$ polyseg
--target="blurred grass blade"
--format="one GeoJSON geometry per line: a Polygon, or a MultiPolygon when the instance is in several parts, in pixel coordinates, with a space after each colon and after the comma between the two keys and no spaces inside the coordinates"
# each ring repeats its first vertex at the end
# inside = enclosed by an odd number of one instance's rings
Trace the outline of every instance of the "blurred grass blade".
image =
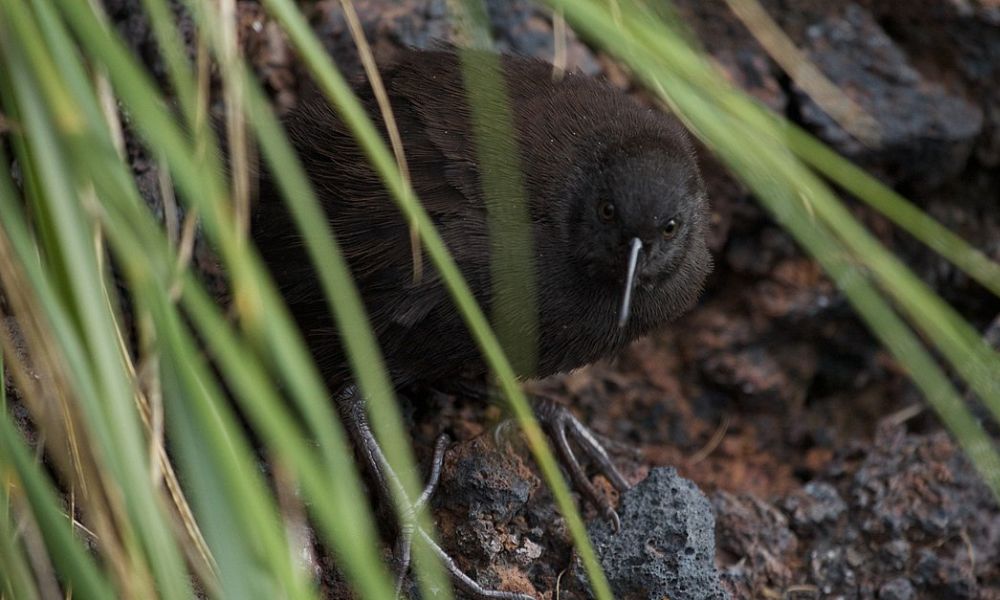
{"type": "MultiPolygon", "coordinates": [[[[40,597],[38,588],[29,575],[28,561],[24,553],[23,545],[18,543],[17,524],[12,504],[13,494],[16,490],[14,473],[2,466],[8,462],[0,452],[0,564],[5,565],[0,571],[0,596],[33,600],[40,597]]],[[[5,343],[0,350],[0,419],[9,419],[7,400],[7,375],[4,354],[8,347],[5,343]]],[[[7,192],[7,187],[0,183],[0,194],[7,192]]],[[[7,332],[0,330],[0,337],[6,341],[7,332]]],[[[0,328],[6,328],[6,323],[0,320],[0,328]]],[[[4,317],[0,311],[0,319],[4,317]]]]}
{"type": "Polygon", "coordinates": [[[491,321],[498,340],[515,371],[526,378],[537,372],[539,337],[534,232],[523,182],[520,160],[521,154],[514,131],[514,121],[499,56],[493,53],[474,50],[459,50],[459,55],[467,97],[470,107],[482,190],[486,205],[491,257],[491,321]]]}
{"type": "MultiPolygon", "coordinates": [[[[847,248],[872,269],[883,288],[908,315],[912,323],[933,341],[952,364],[1000,421],[1000,355],[981,340],[977,332],[867,232],[820,181],[796,162],[786,162],[790,185],[812,191],[810,209],[828,222],[847,248]]],[[[745,100],[742,107],[738,106],[741,99],[729,94],[736,105],[749,115],[741,121],[738,116],[727,117],[733,129],[746,131],[747,138],[774,144],[772,151],[777,154],[785,154],[785,131],[790,131],[806,140],[811,139],[799,130],[783,125],[761,113],[761,109],[745,100]],[[753,127],[753,123],[759,123],[759,130],[753,127]]],[[[984,256],[966,245],[965,262],[975,265],[997,265],[975,258],[984,256]]],[[[711,142],[718,148],[723,139],[722,134],[711,142]]],[[[778,210],[768,198],[762,196],[762,201],[771,205],[773,210],[778,210]]],[[[926,230],[919,235],[929,235],[926,230]]]]}
{"type": "MultiPolygon", "coordinates": [[[[78,157],[90,159],[94,159],[94,169],[90,172],[95,173],[108,172],[110,167],[112,171],[116,165],[121,172],[121,164],[116,161],[113,150],[110,145],[105,155],[100,155],[99,153],[95,156],[91,156],[90,147],[88,147],[78,154],[78,157]],[[101,158],[106,158],[109,157],[115,159],[106,163],[101,164],[101,158]]],[[[179,576],[174,576],[175,582],[182,585],[187,581],[187,577],[183,575],[179,576]]],[[[279,556],[286,562],[287,562],[291,555],[287,550],[280,552],[279,556]]],[[[252,520],[246,524],[249,526],[243,529],[245,531],[254,531],[252,520]]],[[[68,141],[79,141],[79,139],[72,137],[68,137],[68,141]]],[[[295,589],[293,585],[286,588],[291,591],[295,589]]],[[[10,211],[5,211],[5,215],[12,215],[10,211]]],[[[282,539],[280,533],[276,539],[282,539]]],[[[98,142],[98,147],[100,147],[100,141],[106,141],[103,139],[98,142]]],[[[64,180],[69,180],[69,177],[64,177],[64,180]]]]}
{"type": "MultiPolygon", "coordinates": [[[[257,130],[263,151],[284,194],[292,215],[305,241],[356,376],[373,414],[373,423],[382,440],[389,460],[404,483],[405,498],[396,498],[398,515],[409,513],[410,498],[416,498],[422,486],[416,479],[412,455],[381,356],[350,273],[305,176],[259,88],[246,69],[234,63],[231,76],[249,101],[245,108],[251,108],[251,122],[257,130]]],[[[332,430],[335,417],[331,408],[331,402],[323,388],[314,384],[316,377],[300,372],[313,362],[308,355],[288,350],[271,353],[287,375],[285,381],[324,449],[331,466],[344,451],[324,441],[342,439],[344,434],[332,430]]],[[[417,565],[425,593],[449,588],[435,557],[417,546],[417,565]]],[[[218,32],[218,19],[206,3],[198,3],[195,12],[207,31],[218,32]]],[[[221,52],[224,40],[215,35],[213,42],[217,52],[221,52]]],[[[433,523],[422,516],[422,527],[429,532],[433,531],[433,523]]],[[[285,319],[281,327],[291,332],[291,319],[285,319]]]]}
{"type": "Polygon", "coordinates": [[[101,574],[93,559],[73,533],[69,518],[61,511],[54,491],[41,472],[7,414],[0,416],[0,473],[5,480],[14,474],[31,508],[45,541],[47,551],[67,585],[81,597],[85,598],[113,600],[116,596],[107,581],[101,574]]]}
{"type": "MultiPolygon", "coordinates": [[[[968,454],[990,488],[1000,499],[1000,455],[980,423],[973,417],[946,376],[912,331],[896,314],[874,286],[869,282],[863,266],[843,251],[829,229],[824,225],[813,221],[802,205],[786,194],[783,203],[784,210],[775,213],[779,220],[820,263],[866,322],[876,337],[900,362],[968,454]]],[[[748,183],[758,190],[768,189],[773,184],[762,180],[761,173],[774,173],[763,169],[750,169],[733,156],[733,163],[748,183]]],[[[780,191],[773,196],[782,197],[780,191]]],[[[727,128],[720,126],[720,133],[727,128]]]]}
{"type": "MultiPolygon", "coordinates": [[[[307,438],[291,420],[277,392],[267,377],[267,370],[234,334],[225,318],[190,273],[184,272],[182,290],[182,301],[189,310],[189,315],[217,361],[220,369],[254,426],[277,457],[296,469],[323,531],[336,549],[341,550],[348,573],[359,574],[357,584],[364,597],[388,597],[392,593],[373,546],[375,537],[370,518],[359,518],[357,511],[364,511],[364,497],[357,486],[350,486],[353,466],[350,453],[343,453],[332,475],[321,467],[307,444],[307,438]]],[[[116,206],[108,215],[108,230],[121,255],[130,257],[131,269],[153,268],[151,272],[165,278],[164,287],[173,285],[173,259],[166,254],[166,241],[148,214],[134,202],[128,206],[116,206]],[[131,228],[136,233],[126,235],[131,228]]],[[[171,325],[163,331],[173,332],[166,339],[176,346],[173,356],[193,357],[199,355],[193,342],[178,334],[180,330],[176,325],[171,325]]],[[[223,415],[225,411],[214,399],[215,407],[197,409],[223,415]]],[[[194,397],[202,397],[207,402],[218,395],[199,393],[194,397]]],[[[206,386],[210,380],[204,372],[199,378],[206,386]]]]}
{"type": "MultiPolygon", "coordinates": [[[[486,6],[481,0],[463,0],[453,3],[453,19],[462,27],[460,31],[473,47],[458,51],[474,135],[483,195],[486,203],[490,242],[492,303],[492,323],[496,331],[496,338],[514,372],[529,377],[536,372],[539,348],[537,290],[533,229],[523,180],[514,117],[499,56],[487,51],[492,47],[486,6]]],[[[589,539],[587,531],[544,439],[532,440],[529,434],[532,451],[552,491],[558,507],[563,515],[596,597],[602,599],[613,597],[608,581],[589,539]]],[[[537,425],[527,403],[507,394],[521,425],[527,433],[537,425]]]]}
{"type": "Polygon", "coordinates": [[[161,287],[151,294],[155,317],[164,342],[165,380],[174,400],[168,422],[180,456],[184,463],[199,510],[200,520],[205,526],[218,562],[226,597],[256,598],[316,598],[302,565],[293,564],[297,555],[288,546],[277,511],[252,459],[256,455],[238,427],[236,418],[226,408],[224,396],[212,382],[210,374],[190,337],[182,335],[179,315],[172,313],[165,289],[161,287]],[[275,581],[253,574],[265,569],[274,571],[275,581]]]}
{"type": "MultiPolygon", "coordinates": [[[[309,399],[315,408],[331,414],[329,402],[286,312],[280,308],[273,288],[261,287],[264,277],[258,260],[236,244],[227,223],[233,222],[225,204],[226,194],[218,173],[193,160],[195,154],[187,137],[175,127],[144,73],[138,68],[118,41],[106,31],[86,8],[72,3],[65,3],[60,6],[78,34],[89,43],[99,61],[106,65],[119,93],[131,108],[141,131],[151,144],[163,150],[186,197],[197,202],[205,217],[206,231],[218,242],[236,283],[237,302],[249,331],[270,337],[272,351],[286,363],[281,365],[283,369],[295,369],[286,379],[299,382],[313,392],[309,399]]],[[[331,494],[325,485],[315,482],[319,472],[312,468],[303,479],[310,496],[324,508],[318,511],[325,533],[338,532],[330,523],[342,519],[350,526],[349,530],[364,535],[363,540],[350,539],[352,545],[371,543],[374,539],[370,517],[360,518],[365,511],[354,469],[336,469],[337,489],[344,489],[354,503],[327,505],[329,499],[343,499],[346,493],[331,494]],[[331,508],[341,513],[331,519],[331,508]]],[[[354,547],[344,560],[354,583],[371,597],[385,597],[391,594],[386,578],[377,575],[381,565],[369,563],[377,557],[374,551],[361,551],[354,547]]],[[[343,441],[343,434],[329,422],[324,430],[334,433],[318,439],[328,463],[337,466],[349,463],[351,455],[343,441]]],[[[289,434],[285,428],[280,434],[287,439],[302,438],[301,434],[289,434]]],[[[343,547],[347,539],[331,540],[335,547],[343,547]]],[[[280,404],[275,397],[270,397],[271,405],[280,404]]],[[[242,360],[243,366],[253,361],[242,360]]]]}
{"type": "MultiPolygon", "coordinates": [[[[789,147],[809,164],[939,253],[994,294],[1000,297],[1000,266],[874,177],[856,166],[796,126],[787,130],[789,147]]],[[[853,136],[869,144],[878,142],[878,124],[832,84],[792,43],[756,0],[745,2],[726,0],[730,7],[787,73],[853,136]],[[800,82],[797,73],[807,80],[800,82]]]]}
{"type": "Polygon", "coordinates": [[[88,426],[104,431],[94,439],[104,440],[104,452],[119,486],[135,491],[125,496],[130,521],[149,556],[157,559],[147,561],[165,598],[189,597],[191,591],[183,570],[178,550],[164,524],[162,506],[146,484],[150,477],[144,466],[148,462],[125,460],[121,457],[143,456],[144,448],[132,394],[119,349],[114,318],[108,308],[104,289],[105,273],[100,269],[91,240],[91,221],[83,213],[70,186],[73,176],[60,142],[80,134],[86,127],[40,41],[43,39],[25,6],[12,0],[4,0],[3,5],[11,19],[15,36],[4,35],[4,52],[25,123],[40,170],[44,204],[42,214],[58,237],[54,241],[73,303],[69,308],[87,351],[88,366],[95,374],[101,394],[87,399],[88,426]]]}
{"type": "MultiPolygon", "coordinates": [[[[685,80],[703,93],[703,101],[710,111],[723,111],[738,118],[744,125],[758,128],[759,133],[781,142],[844,189],[871,206],[939,253],[993,293],[1000,296],[1000,264],[991,260],[901,196],[784,118],[772,114],[729,86],[703,58],[678,38],[679,34],[661,35],[668,29],[649,19],[643,21],[632,19],[631,23],[636,39],[645,41],[647,50],[656,53],[648,56],[661,65],[651,71],[648,59],[635,73],[642,75],[659,71],[661,78],[666,67],[669,78],[685,80]]],[[[595,5],[581,2],[579,16],[595,27],[607,29],[606,25],[596,21],[589,21],[598,11],[595,5]]],[[[618,48],[627,47],[628,41],[621,40],[614,43],[618,48]]],[[[566,0],[549,0],[560,3],[566,0]]]]}
{"type": "Polygon", "coordinates": [[[165,3],[157,0],[143,0],[142,5],[147,12],[160,54],[166,67],[173,94],[189,127],[194,131],[208,123],[199,123],[198,94],[193,72],[188,62],[184,46],[184,42],[174,21],[174,14],[165,3]]]}
{"type": "Polygon", "coordinates": [[[1000,297],[1000,264],[992,260],[916,206],[872,176],[797,127],[787,129],[787,140],[791,150],[846,191],[865,202],[945,258],[993,294],[1000,297]]]}
{"type": "MultiPolygon", "coordinates": [[[[143,245],[156,245],[165,253],[168,246],[161,232],[143,238],[146,244],[139,243],[134,235],[128,238],[130,227],[127,222],[105,227],[124,268],[131,275],[132,287],[145,306],[157,306],[154,316],[159,340],[163,340],[162,356],[172,383],[164,390],[173,401],[168,404],[168,422],[177,452],[186,468],[188,488],[198,502],[199,521],[207,526],[214,555],[220,559],[223,588],[230,597],[274,597],[278,588],[289,598],[311,598],[302,570],[292,565],[293,554],[287,546],[277,513],[252,461],[254,453],[226,408],[223,392],[209,384],[212,379],[204,365],[195,373],[190,372],[202,354],[192,341],[184,345],[176,342],[179,317],[170,313],[172,304],[167,286],[173,276],[170,260],[150,261],[144,256],[143,245]],[[265,569],[273,571],[278,583],[269,584],[253,574],[265,569]],[[149,271],[152,265],[159,265],[160,281],[149,271]],[[226,522],[237,525],[224,528],[226,522]]],[[[104,178],[100,183],[103,199],[139,206],[139,197],[126,176],[104,178]]],[[[89,169],[96,173],[100,167],[120,171],[124,166],[99,163],[89,169]]],[[[147,215],[149,228],[153,228],[151,217],[147,215]]]]}
{"type": "MultiPolygon", "coordinates": [[[[17,524],[20,520],[19,515],[15,514],[12,506],[14,483],[13,473],[0,473],[3,488],[0,492],[0,565],[5,566],[0,571],[0,597],[33,600],[40,598],[39,588],[29,575],[31,573],[23,544],[17,541],[24,536],[18,534],[17,524]]],[[[0,464],[6,462],[0,456],[0,464]]],[[[3,413],[2,418],[7,419],[7,415],[3,413]]]]}

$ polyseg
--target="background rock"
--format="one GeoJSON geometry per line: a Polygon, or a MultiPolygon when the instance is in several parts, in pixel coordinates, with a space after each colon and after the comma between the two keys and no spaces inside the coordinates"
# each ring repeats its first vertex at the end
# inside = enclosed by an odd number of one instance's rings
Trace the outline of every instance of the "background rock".
{"type": "Polygon", "coordinates": [[[810,59],[844,94],[877,122],[876,140],[867,148],[831,119],[816,102],[797,86],[793,85],[801,121],[845,156],[863,163],[889,183],[916,186],[937,186],[962,172],[983,125],[982,112],[977,106],[948,91],[939,83],[925,79],[869,12],[854,3],[808,25],[801,42],[810,59]]]}

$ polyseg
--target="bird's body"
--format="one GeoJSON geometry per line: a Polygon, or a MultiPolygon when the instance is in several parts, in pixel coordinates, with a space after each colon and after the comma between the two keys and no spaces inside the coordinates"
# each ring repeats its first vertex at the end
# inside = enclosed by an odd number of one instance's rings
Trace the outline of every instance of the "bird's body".
{"type": "MultiPolygon", "coordinates": [[[[522,171],[533,242],[531,252],[537,314],[537,363],[524,376],[540,377],[578,367],[614,353],[687,309],[695,301],[711,263],[704,241],[708,209],[691,148],[682,130],[664,114],[641,107],[615,88],[582,75],[569,74],[555,83],[550,65],[533,59],[502,57],[502,69],[510,98],[519,156],[507,157],[522,171]],[[622,327],[617,322],[628,259],[628,240],[641,238],[644,249],[629,319],[622,327]],[[671,240],[666,229],[669,222],[682,228],[671,240]]],[[[304,100],[284,122],[350,265],[395,384],[432,383],[485,370],[480,354],[440,278],[426,259],[424,277],[414,282],[409,228],[393,200],[333,108],[318,98],[304,100]]],[[[401,137],[413,187],[481,305],[491,314],[492,286],[490,231],[474,135],[459,60],[452,51],[407,51],[381,71],[401,137]]],[[[263,177],[253,236],[333,387],[348,383],[350,375],[330,314],[302,243],[267,175],[263,177]]],[[[357,90],[372,119],[382,120],[367,83],[357,90]]]]}
{"type": "MultiPolygon", "coordinates": [[[[705,241],[707,202],[691,147],[682,129],[665,114],[640,107],[620,91],[593,79],[571,73],[554,82],[551,65],[533,59],[500,57],[501,71],[509,96],[514,131],[497,129],[499,135],[513,135],[514,152],[490,154],[490,167],[482,167],[459,59],[453,51],[408,51],[380,70],[402,141],[413,187],[480,305],[493,317],[505,349],[522,377],[541,377],[576,368],[610,355],[682,313],[695,302],[711,264],[705,241]],[[510,172],[520,172],[524,195],[498,193],[512,182],[503,181],[484,196],[484,181],[510,172]]],[[[484,374],[485,363],[437,271],[425,258],[423,277],[415,279],[408,225],[348,129],[324,100],[314,93],[288,115],[284,124],[352,271],[395,385],[449,386],[455,379],[484,374]]],[[[337,332],[304,245],[269,175],[262,174],[252,235],[328,380],[349,431],[384,503],[390,501],[394,477],[366,420],[365,402],[354,386],[337,332]]],[[[534,408],[576,488],[617,527],[618,517],[607,498],[594,487],[568,444],[574,442],[620,492],[629,486],[595,437],[563,406],[542,400],[534,408]]],[[[483,589],[447,561],[454,583],[478,599],[527,600],[525,595],[483,589]]],[[[356,90],[370,116],[381,124],[381,115],[370,86],[361,83],[356,90]]],[[[397,569],[404,575],[409,561],[409,539],[404,534],[397,545],[397,569]]],[[[488,68],[494,60],[469,60],[470,68],[488,68]]],[[[439,443],[433,462],[440,468],[444,446],[439,443]]]]}

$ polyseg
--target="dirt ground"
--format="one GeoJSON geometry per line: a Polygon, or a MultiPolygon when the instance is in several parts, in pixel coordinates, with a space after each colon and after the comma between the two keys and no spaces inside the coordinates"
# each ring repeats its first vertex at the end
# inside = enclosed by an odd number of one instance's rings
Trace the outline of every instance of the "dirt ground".
{"type": "MultiPolygon", "coordinates": [[[[640,482],[654,467],[673,466],[708,497],[715,520],[715,559],[723,588],[734,598],[1000,598],[1000,510],[928,407],[817,266],[706,152],[702,161],[713,207],[712,249],[717,266],[699,307],[659,335],[636,343],[617,360],[532,385],[535,391],[564,401],[597,432],[621,445],[613,454],[631,482],[640,482]]],[[[721,0],[682,0],[676,8],[729,79],[767,105],[800,124],[900,191],[995,260],[1000,260],[1000,4],[991,0],[766,1],[769,11],[824,73],[881,125],[880,140],[865,147],[849,136],[773,63],[721,0]]],[[[413,399],[411,410],[416,449],[426,465],[437,433],[447,431],[453,437],[434,509],[445,546],[468,573],[485,585],[552,598],[585,597],[563,523],[524,448],[509,435],[513,452],[490,433],[503,416],[498,408],[440,394],[413,399]]],[[[872,211],[852,203],[856,215],[982,332],[1000,332],[1000,301],[872,211]]],[[[425,47],[451,35],[445,2],[358,0],[357,5],[368,37],[379,52],[404,45],[425,47]]],[[[245,50],[279,106],[293,105],[300,74],[281,34],[255,2],[239,2],[245,50]]],[[[498,49],[552,59],[553,30],[549,13],[525,1],[488,1],[498,49]]],[[[338,1],[307,3],[311,22],[343,69],[357,71],[358,63],[338,1]]],[[[610,58],[569,35],[568,65],[646,96],[610,58]]],[[[164,73],[133,1],[107,1],[111,16],[156,73],[164,73]]],[[[323,580],[331,597],[343,590],[331,568],[323,580]]],[[[156,182],[136,152],[136,174],[156,182]]],[[[640,587],[630,597],[659,597],[655,587],[640,587]]],[[[706,598],[706,590],[687,590],[670,598],[706,598]]],[[[611,486],[599,476],[594,482],[614,496],[611,486]]]]}

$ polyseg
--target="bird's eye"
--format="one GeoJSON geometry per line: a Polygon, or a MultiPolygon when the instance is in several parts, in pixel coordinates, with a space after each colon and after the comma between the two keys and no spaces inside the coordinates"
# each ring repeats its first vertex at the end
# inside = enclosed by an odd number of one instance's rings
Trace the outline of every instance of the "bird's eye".
{"type": "Polygon", "coordinates": [[[615,208],[614,204],[609,201],[602,201],[598,206],[598,213],[601,219],[607,222],[609,222],[614,218],[615,214],[615,208]]]}
{"type": "Polygon", "coordinates": [[[670,218],[665,224],[662,229],[662,235],[665,240],[669,240],[673,238],[679,230],[680,226],[679,221],[675,218],[670,218]]]}

